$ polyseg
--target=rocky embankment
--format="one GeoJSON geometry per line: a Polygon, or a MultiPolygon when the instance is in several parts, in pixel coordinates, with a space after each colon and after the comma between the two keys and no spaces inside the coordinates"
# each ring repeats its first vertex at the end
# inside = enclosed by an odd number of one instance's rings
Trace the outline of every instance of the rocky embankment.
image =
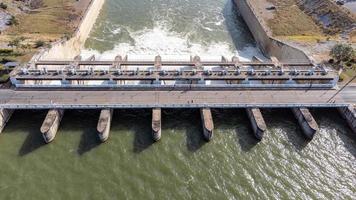
{"type": "Polygon", "coordinates": [[[298,0],[297,3],[303,11],[312,16],[315,20],[315,21],[321,25],[326,33],[331,34],[336,34],[356,28],[356,15],[349,10],[341,6],[336,4],[335,1],[329,0],[298,0]]]}
{"type": "Polygon", "coordinates": [[[340,5],[337,5],[334,0],[249,0],[257,5],[259,16],[265,23],[273,36],[287,43],[297,47],[305,52],[318,62],[329,59],[329,53],[332,47],[338,43],[350,43],[355,46],[356,38],[356,32],[355,27],[356,17],[350,10],[340,5]]]}

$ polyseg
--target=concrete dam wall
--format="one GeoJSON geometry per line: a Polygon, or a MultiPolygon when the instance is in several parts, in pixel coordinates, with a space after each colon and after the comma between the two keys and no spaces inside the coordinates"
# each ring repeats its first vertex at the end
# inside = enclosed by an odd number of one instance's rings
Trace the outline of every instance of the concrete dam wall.
{"type": "Polygon", "coordinates": [[[276,57],[279,61],[284,62],[311,62],[310,58],[301,50],[291,46],[287,44],[272,37],[272,33],[269,30],[264,22],[260,17],[258,13],[254,8],[255,1],[249,0],[234,0],[236,4],[240,14],[243,18],[250,30],[253,36],[256,41],[258,46],[264,54],[268,57],[276,57]]]}
{"type": "Polygon", "coordinates": [[[92,0],[86,11],[85,15],[84,15],[81,23],[74,34],[72,38],[68,40],[62,40],[52,45],[52,47],[41,52],[33,57],[32,61],[39,60],[46,60],[53,59],[51,60],[66,59],[72,59],[76,56],[80,54],[81,50],[84,46],[85,42],[89,36],[90,32],[94,25],[102,7],[104,4],[105,0],[92,0]]]}

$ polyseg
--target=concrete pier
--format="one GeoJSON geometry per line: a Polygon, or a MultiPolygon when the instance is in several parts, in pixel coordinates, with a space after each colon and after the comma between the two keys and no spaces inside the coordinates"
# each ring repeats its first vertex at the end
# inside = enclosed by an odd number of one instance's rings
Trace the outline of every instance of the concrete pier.
{"type": "Polygon", "coordinates": [[[338,110],[343,118],[345,119],[354,133],[356,133],[356,112],[355,107],[351,106],[347,106],[349,107],[344,107],[338,108],[338,110]]]}
{"type": "Polygon", "coordinates": [[[97,127],[98,134],[99,138],[102,142],[106,142],[109,136],[111,125],[112,117],[113,113],[113,109],[103,109],[101,111],[97,127]]]}
{"type": "Polygon", "coordinates": [[[203,135],[205,140],[210,141],[212,139],[213,135],[214,125],[212,116],[210,108],[204,108],[200,109],[200,111],[201,117],[203,129],[203,135]]]}
{"type": "Polygon", "coordinates": [[[292,112],[293,112],[298,122],[302,129],[304,134],[308,139],[312,139],[314,136],[319,130],[319,129],[318,125],[310,112],[307,108],[292,108],[292,112]]]}
{"type": "Polygon", "coordinates": [[[0,109],[0,133],[2,132],[5,127],[7,123],[11,117],[14,111],[15,110],[9,109],[0,109]]]}
{"type": "Polygon", "coordinates": [[[49,110],[49,111],[40,129],[41,132],[46,143],[49,143],[53,141],[55,137],[60,124],[62,118],[64,113],[64,110],[60,109],[52,109],[54,110],[49,110]]]}
{"type": "Polygon", "coordinates": [[[161,108],[156,108],[152,109],[152,132],[153,140],[155,141],[159,141],[161,138],[161,108]]]}
{"type": "Polygon", "coordinates": [[[254,135],[258,140],[262,140],[267,127],[261,112],[259,108],[247,108],[246,110],[248,117],[250,120],[254,134],[254,135]]]}

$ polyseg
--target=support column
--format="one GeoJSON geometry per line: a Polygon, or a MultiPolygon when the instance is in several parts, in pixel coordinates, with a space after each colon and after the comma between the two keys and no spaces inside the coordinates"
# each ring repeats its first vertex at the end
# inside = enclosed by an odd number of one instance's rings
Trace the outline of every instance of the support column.
{"type": "Polygon", "coordinates": [[[304,134],[308,139],[312,139],[314,136],[319,130],[319,129],[318,125],[310,112],[307,108],[292,108],[292,111],[298,121],[298,122],[302,129],[304,134]]]}
{"type": "Polygon", "coordinates": [[[98,134],[99,138],[102,142],[106,142],[109,137],[110,130],[111,126],[112,117],[113,113],[113,109],[103,109],[101,111],[97,127],[98,134]]]}
{"type": "Polygon", "coordinates": [[[203,135],[205,140],[210,141],[212,139],[213,135],[214,125],[212,116],[210,108],[204,108],[200,109],[201,118],[203,129],[203,135]]]}
{"type": "Polygon", "coordinates": [[[156,108],[152,109],[152,132],[153,140],[155,141],[159,141],[161,138],[161,108],[156,108]]]}
{"type": "Polygon", "coordinates": [[[52,109],[54,110],[49,110],[49,111],[40,129],[41,132],[46,143],[49,143],[53,141],[56,135],[61,121],[64,114],[64,110],[60,109],[52,109]]]}
{"type": "Polygon", "coordinates": [[[2,132],[5,127],[7,123],[11,117],[14,111],[15,110],[9,109],[0,109],[0,133],[2,132]]]}
{"type": "Polygon", "coordinates": [[[262,140],[267,127],[261,112],[259,108],[247,108],[246,110],[248,117],[250,120],[254,134],[254,135],[258,140],[262,140]]]}
{"type": "Polygon", "coordinates": [[[344,107],[338,108],[338,110],[341,115],[347,122],[354,133],[356,133],[356,112],[354,107],[352,106],[347,106],[349,107],[344,107]]]}
{"type": "MultiPolygon", "coordinates": [[[[159,55],[155,57],[155,59],[154,66],[155,70],[160,71],[162,70],[162,60],[161,55],[160,57],[159,55]]],[[[154,82],[155,85],[161,85],[162,81],[158,79],[160,78],[159,77],[157,74],[156,80],[154,82]]],[[[158,73],[160,73],[159,71],[158,73]]]]}
{"type": "Polygon", "coordinates": [[[161,55],[160,57],[159,55],[155,57],[155,61],[154,66],[156,70],[161,70],[162,64],[162,60],[161,55]]]}

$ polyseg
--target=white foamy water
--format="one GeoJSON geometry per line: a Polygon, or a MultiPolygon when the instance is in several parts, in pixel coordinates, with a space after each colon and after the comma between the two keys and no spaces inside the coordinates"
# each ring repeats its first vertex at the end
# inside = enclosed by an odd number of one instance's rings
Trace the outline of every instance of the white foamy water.
{"type": "MultiPolygon", "coordinates": [[[[227,42],[213,42],[209,44],[202,44],[190,41],[188,35],[184,36],[173,32],[169,32],[168,29],[162,26],[156,26],[152,29],[145,29],[140,31],[129,33],[135,42],[132,44],[124,42],[115,45],[114,49],[102,52],[92,49],[84,49],[81,54],[83,59],[88,58],[93,55],[95,55],[97,60],[111,60],[118,55],[128,55],[130,60],[153,60],[156,55],[161,55],[163,60],[189,60],[190,56],[199,55],[203,61],[216,61],[221,60],[221,57],[224,56],[230,59],[234,56],[238,56],[243,61],[250,61],[254,55],[262,59],[265,59],[261,52],[254,46],[247,46],[239,51],[231,49],[231,44],[227,42]]],[[[116,29],[111,32],[116,35],[121,29],[116,29]]]]}

